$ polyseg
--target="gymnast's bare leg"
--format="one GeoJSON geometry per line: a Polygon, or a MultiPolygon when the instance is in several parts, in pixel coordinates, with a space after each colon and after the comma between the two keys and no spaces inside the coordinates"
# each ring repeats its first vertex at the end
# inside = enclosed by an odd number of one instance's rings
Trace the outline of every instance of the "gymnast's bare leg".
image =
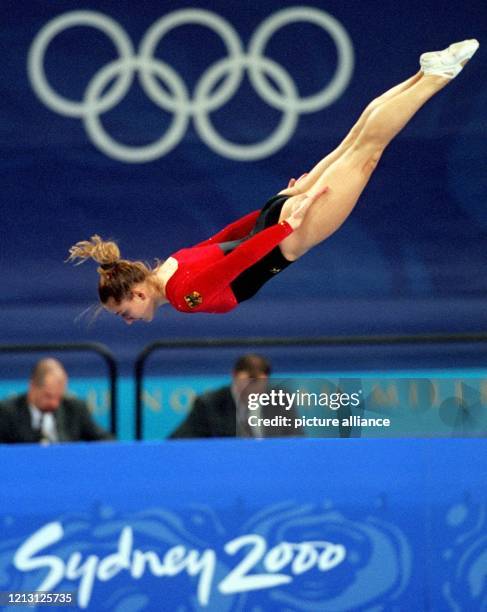
{"type": "Polygon", "coordinates": [[[281,214],[281,219],[288,218],[303,192],[315,199],[309,208],[300,227],[282,242],[280,246],[284,256],[291,261],[296,260],[314,246],[326,239],[340,227],[352,211],[360,195],[367,184],[386,147],[425,103],[450,82],[452,77],[447,71],[436,70],[447,74],[425,74],[421,71],[371,102],[347,136],[335,150],[321,161],[305,176],[295,184],[279,193],[291,196],[284,204],[281,214]],[[319,192],[323,194],[316,197],[319,192]]]}
{"type": "Polygon", "coordinates": [[[424,74],[419,70],[414,76],[387,91],[383,94],[371,102],[362,113],[357,121],[340,145],[314,166],[312,170],[290,186],[280,192],[283,195],[295,195],[309,191],[327,168],[347,150],[357,139],[371,113],[380,105],[415,84],[424,74]]]}

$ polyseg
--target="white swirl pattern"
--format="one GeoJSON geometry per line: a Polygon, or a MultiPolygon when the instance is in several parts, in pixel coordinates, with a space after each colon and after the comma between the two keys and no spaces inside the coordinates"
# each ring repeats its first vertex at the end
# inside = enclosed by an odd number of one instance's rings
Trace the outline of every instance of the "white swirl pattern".
{"type": "Polygon", "coordinates": [[[173,11],[157,20],[144,34],[136,56],[130,38],[120,25],[110,17],[99,12],[82,10],[65,13],[49,21],[37,34],[30,48],[28,58],[28,75],[35,93],[48,108],[62,115],[81,118],[91,142],[100,150],[113,159],[129,163],[149,162],[168,154],[184,138],[191,116],[198,134],[208,147],[224,157],[241,161],[250,161],[264,158],[278,151],[291,139],[301,113],[319,112],[340,97],[350,81],[354,64],[354,53],[350,37],[340,22],[329,14],[313,7],[298,6],[277,11],[262,22],[253,33],[246,53],[239,35],[230,23],[212,11],[191,8],[173,11]],[[53,39],[66,30],[76,26],[87,26],[102,31],[113,43],[120,57],[99,69],[87,86],[82,101],[76,101],[62,96],[51,87],[46,75],[44,63],[46,52],[53,39]],[[267,44],[273,35],[284,26],[297,22],[307,22],[322,28],[332,39],[337,51],[338,63],[333,77],[319,92],[301,98],[294,80],[282,65],[264,55],[267,44]],[[228,55],[207,68],[197,83],[192,98],[183,79],[169,64],[153,56],[157,47],[170,30],[185,25],[197,25],[207,27],[221,37],[228,55]],[[263,141],[251,144],[236,144],[219,134],[209,118],[211,113],[227,104],[237,92],[246,72],[255,91],[269,106],[282,112],[283,116],[274,131],[263,141]],[[151,101],[165,111],[174,115],[166,132],[156,141],[143,146],[130,146],[122,144],[107,133],[100,117],[121,102],[130,89],[136,72],[144,91],[151,101]],[[276,83],[278,90],[270,84],[269,77],[276,83]],[[160,86],[161,80],[168,88],[160,86]]]}

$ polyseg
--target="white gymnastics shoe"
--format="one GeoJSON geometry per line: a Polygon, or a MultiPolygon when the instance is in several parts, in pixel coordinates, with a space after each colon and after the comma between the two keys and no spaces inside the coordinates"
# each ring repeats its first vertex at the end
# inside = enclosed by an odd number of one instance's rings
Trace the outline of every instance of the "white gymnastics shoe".
{"type": "Polygon", "coordinates": [[[420,57],[420,64],[422,72],[426,75],[437,75],[452,79],[461,71],[465,62],[472,57],[479,47],[479,42],[475,39],[470,39],[460,42],[454,43],[447,48],[441,51],[423,53],[420,57]]]}

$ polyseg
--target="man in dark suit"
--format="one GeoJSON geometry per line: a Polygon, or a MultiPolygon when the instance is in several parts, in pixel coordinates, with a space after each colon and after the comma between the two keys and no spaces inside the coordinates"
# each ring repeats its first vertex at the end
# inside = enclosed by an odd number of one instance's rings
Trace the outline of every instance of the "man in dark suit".
{"type": "Polygon", "coordinates": [[[16,396],[0,403],[0,443],[44,442],[49,443],[55,442],[107,440],[113,438],[94,422],[85,403],[75,398],[67,397],[65,393],[68,377],[62,364],[53,358],[41,359],[33,368],[27,394],[16,396]]]}
{"type": "MultiPolygon", "coordinates": [[[[295,435],[302,435],[301,431],[293,428],[276,425],[265,427],[249,427],[248,418],[250,414],[248,407],[248,397],[250,393],[261,393],[267,391],[271,369],[271,364],[264,357],[254,354],[247,354],[242,356],[236,361],[232,373],[232,384],[196,397],[187,418],[169,437],[172,438],[245,437],[273,437],[295,435]]],[[[279,412],[274,408],[272,413],[260,411],[254,416],[271,417],[279,412]]],[[[287,416],[294,417],[292,410],[287,416]]]]}

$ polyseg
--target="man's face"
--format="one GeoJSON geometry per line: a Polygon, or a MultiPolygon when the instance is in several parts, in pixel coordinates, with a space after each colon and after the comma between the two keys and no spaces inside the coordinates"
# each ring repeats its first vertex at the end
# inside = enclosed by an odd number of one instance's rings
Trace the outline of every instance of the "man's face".
{"type": "Polygon", "coordinates": [[[262,393],[267,390],[268,375],[264,373],[250,373],[243,371],[233,373],[233,388],[235,393],[242,403],[246,403],[250,393],[262,393]]]}
{"type": "Polygon", "coordinates": [[[28,395],[29,402],[43,412],[55,412],[59,407],[65,394],[66,382],[66,378],[57,372],[56,374],[47,374],[42,385],[36,385],[31,382],[28,395]]]}

